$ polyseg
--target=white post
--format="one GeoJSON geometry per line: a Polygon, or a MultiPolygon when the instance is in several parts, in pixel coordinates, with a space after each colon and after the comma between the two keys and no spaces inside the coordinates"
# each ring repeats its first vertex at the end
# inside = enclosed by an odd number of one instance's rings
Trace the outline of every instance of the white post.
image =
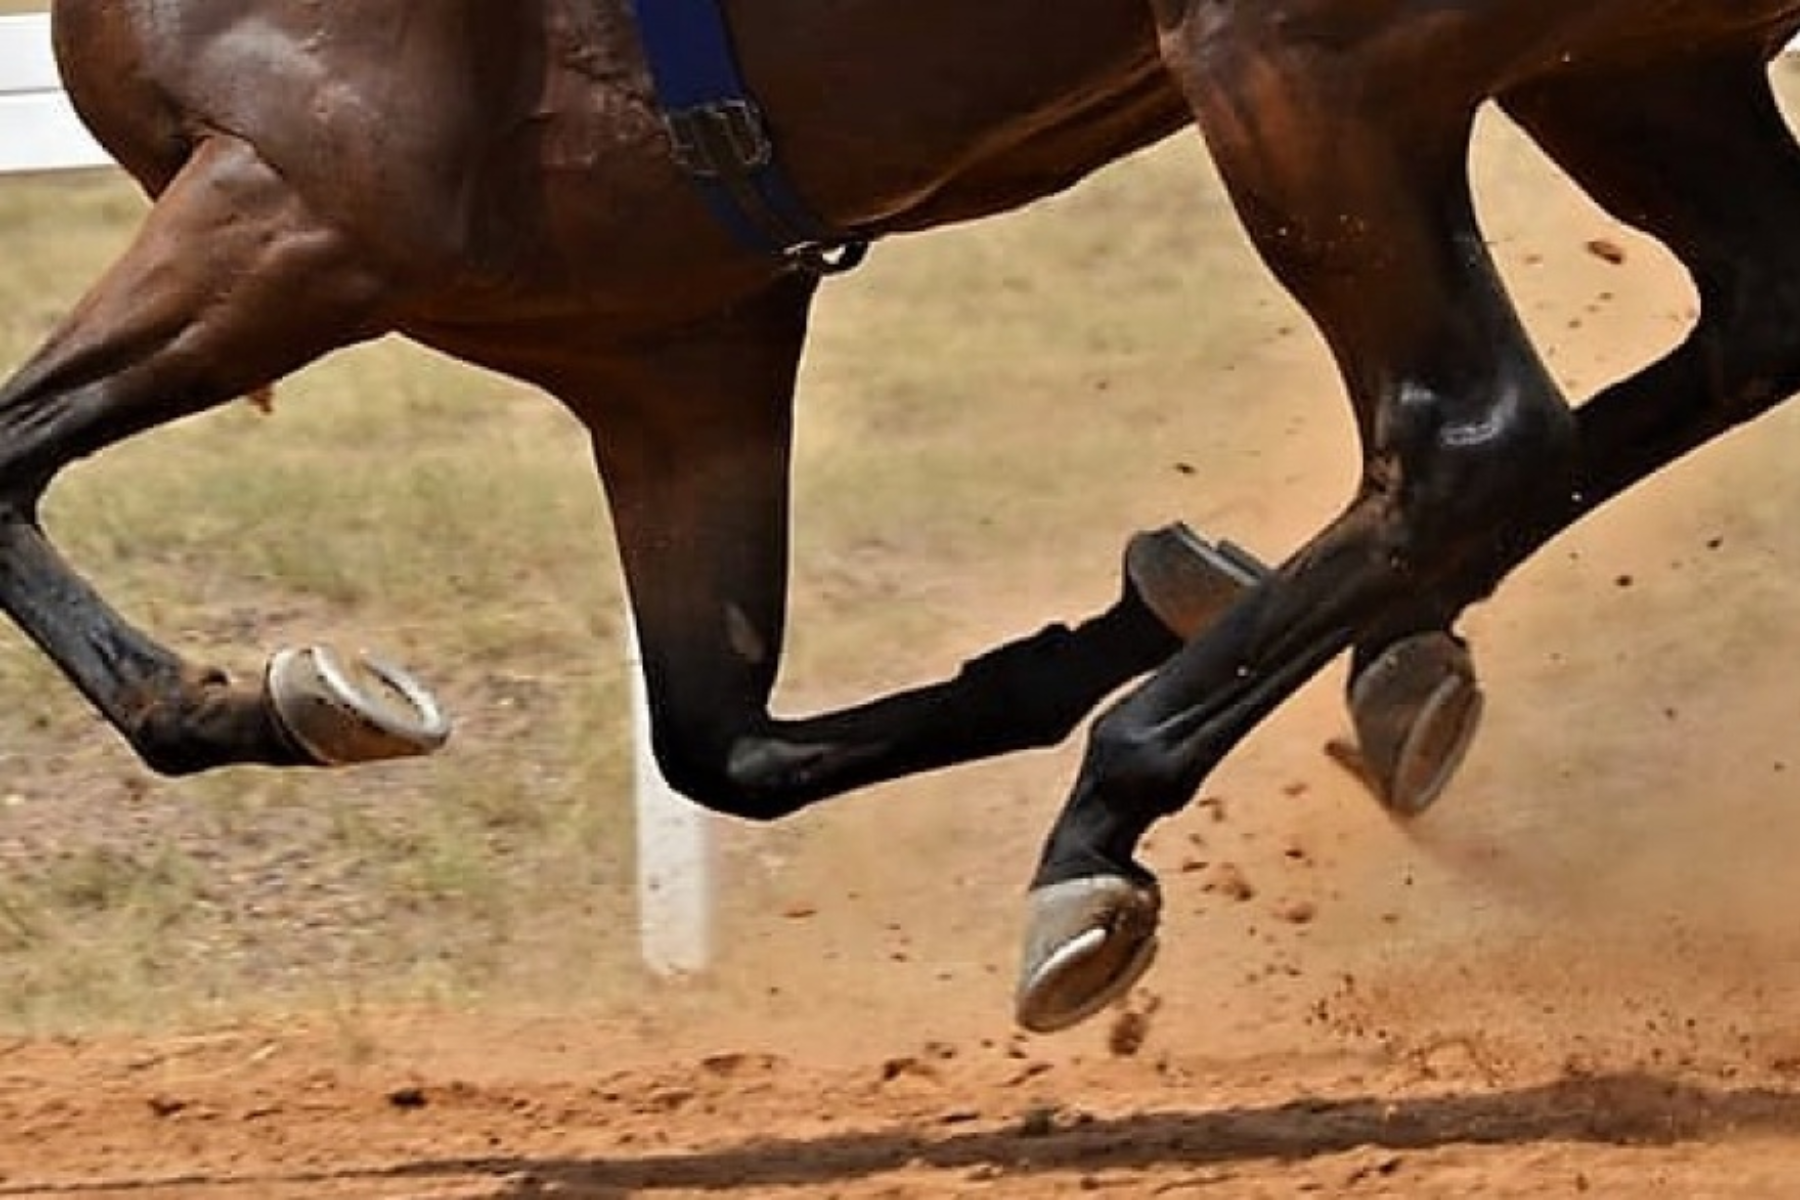
{"type": "Polygon", "coordinates": [[[656,974],[671,976],[699,972],[710,965],[713,947],[714,873],[714,832],[712,814],[674,792],[663,778],[652,751],[646,687],[635,627],[627,614],[629,636],[628,667],[632,676],[632,709],[640,952],[645,964],[656,974]]]}

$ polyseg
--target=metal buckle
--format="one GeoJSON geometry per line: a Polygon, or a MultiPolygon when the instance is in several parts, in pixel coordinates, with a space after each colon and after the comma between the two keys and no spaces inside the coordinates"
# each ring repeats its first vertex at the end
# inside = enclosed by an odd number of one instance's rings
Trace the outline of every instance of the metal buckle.
{"type": "Polygon", "coordinates": [[[785,250],[785,256],[792,266],[813,276],[826,277],[846,273],[858,267],[867,255],[869,244],[865,239],[852,238],[836,243],[804,242],[785,250]]]}
{"type": "Polygon", "coordinates": [[[700,178],[717,178],[723,175],[740,174],[765,167],[772,161],[773,149],[760,109],[749,100],[737,99],[714,102],[669,112],[664,119],[671,139],[675,160],[683,169],[700,178]]]}

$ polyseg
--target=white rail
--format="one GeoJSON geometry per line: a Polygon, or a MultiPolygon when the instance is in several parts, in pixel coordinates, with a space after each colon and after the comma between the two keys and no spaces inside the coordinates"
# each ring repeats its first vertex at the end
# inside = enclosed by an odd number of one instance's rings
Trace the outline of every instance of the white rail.
{"type": "Polygon", "coordinates": [[[0,173],[111,166],[113,160],[90,136],[73,111],[63,91],[50,47],[49,22],[44,14],[0,16],[0,173]]]}

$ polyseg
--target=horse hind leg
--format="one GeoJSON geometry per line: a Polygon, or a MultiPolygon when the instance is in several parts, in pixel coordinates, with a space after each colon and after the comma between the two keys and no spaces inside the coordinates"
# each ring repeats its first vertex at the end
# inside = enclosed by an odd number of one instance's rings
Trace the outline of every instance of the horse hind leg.
{"type": "MultiPolygon", "coordinates": [[[[1547,508],[1540,526],[1500,547],[1492,562],[1473,563],[1463,582],[1443,588],[1437,607],[1449,613],[1458,594],[1477,598],[1534,549],[1593,509],[1694,448],[1765,411],[1800,387],[1800,240],[1793,219],[1800,210],[1800,152],[1770,88],[1762,39],[1701,57],[1590,75],[1566,75],[1515,90],[1502,103],[1564,170],[1615,216],[1661,240],[1689,268],[1701,298],[1699,320],[1685,341],[1661,361],[1601,392],[1575,413],[1581,454],[1567,504],[1547,508]]],[[[1418,813],[1440,794],[1472,738],[1482,707],[1467,647],[1446,632],[1428,630],[1382,645],[1382,638],[1359,646],[1348,691],[1358,744],[1332,748],[1398,816],[1418,813]]]]}
{"type": "Polygon", "coordinates": [[[1668,247],[1690,272],[1700,300],[1697,322],[1682,343],[1658,362],[1598,393],[1576,412],[1583,452],[1571,502],[1540,529],[1535,546],[1655,471],[1730,429],[1759,416],[1800,388],[1800,149],[1774,98],[1760,41],[1737,51],[1612,74],[1558,78],[1503,97],[1504,106],[1565,171],[1616,217],[1647,232],[1668,247]]]}
{"type": "Polygon", "coordinates": [[[193,666],[126,622],[59,556],[38,522],[38,499],[61,466],[133,434],[257,390],[320,355],[369,334],[383,282],[356,257],[345,239],[316,217],[249,146],[219,137],[202,144],[157,201],[133,243],[26,365],[0,389],[0,605],[155,770],[180,774],[232,762],[283,764],[339,762],[430,750],[447,731],[431,699],[393,668],[346,661],[319,649],[277,655],[261,688],[237,688],[221,671],[193,666]]]}
{"type": "MultiPolygon", "coordinates": [[[[1666,243],[1693,273],[1703,304],[1692,334],[1667,357],[1603,391],[1573,413],[1572,453],[1554,455],[1553,488],[1533,487],[1508,520],[1489,525],[1494,536],[1460,539],[1459,552],[1420,590],[1443,615],[1486,595],[1506,573],[1578,518],[1685,453],[1769,409],[1800,386],[1800,240],[1792,221],[1800,206],[1800,152],[1769,90],[1762,47],[1604,76],[1563,77],[1506,95],[1505,106],[1600,203],[1666,243]]],[[[1155,699],[1245,621],[1233,613],[1220,636],[1199,639],[1119,714],[1132,720],[1103,719],[1072,803],[1050,843],[1034,897],[1019,996],[1021,1021],[1049,1030],[1082,1019],[1124,991],[1149,962],[1157,914],[1157,893],[1118,856],[1106,862],[1103,838],[1125,851],[1154,813],[1095,812],[1091,787],[1112,758],[1144,760],[1141,729],[1188,727],[1202,737],[1210,733],[1205,707],[1191,716],[1155,699]]]]}
{"type": "Polygon", "coordinates": [[[1214,766],[1293,691],[1344,650],[1431,628],[1471,598],[1447,593],[1490,545],[1511,543],[1566,491],[1577,452],[1574,418],[1527,338],[1483,244],[1464,169],[1475,100],[1458,88],[1424,96],[1386,86],[1394,78],[1444,81],[1419,66],[1452,35],[1481,46],[1512,35],[1480,6],[1405,38],[1357,38],[1363,10],[1346,11],[1344,44],[1367,49],[1322,64],[1311,43],[1276,15],[1250,8],[1171,4],[1162,42],[1261,256],[1312,316],[1336,354],[1363,439],[1364,477],[1343,513],[1093,726],[1083,764],[1033,878],[1016,1015],[1027,1028],[1052,1031],[1084,1018],[1127,989],[1147,963],[1158,910],[1155,880],[1134,855],[1152,824],[1184,807],[1214,766]]]}
{"type": "Polygon", "coordinates": [[[1763,44],[1759,41],[1736,49],[1611,72],[1561,76],[1519,88],[1502,97],[1503,106],[1575,181],[1614,216],[1660,240],[1688,268],[1701,300],[1697,320],[1682,342],[1659,360],[1600,391],[1574,411],[1579,454],[1566,497],[1486,555],[1472,557],[1443,591],[1444,599],[1477,598],[1537,549],[1595,509],[1696,448],[1764,413],[1800,389],[1800,235],[1793,220],[1800,211],[1800,150],[1770,88],[1763,44]]]}
{"type": "Polygon", "coordinates": [[[1800,209],[1800,153],[1770,89],[1761,41],[1728,53],[1596,75],[1560,76],[1504,96],[1504,106],[1576,181],[1614,215],[1664,241],[1690,270],[1701,296],[1699,320],[1688,338],[1666,358],[1598,394],[1575,413],[1581,454],[1567,504],[1549,507],[1537,529],[1514,538],[1489,562],[1474,560],[1463,582],[1443,587],[1422,632],[1363,640],[1357,650],[1348,691],[1357,742],[1331,748],[1397,816],[1414,816],[1440,795],[1473,737],[1483,704],[1468,648],[1446,631],[1460,595],[1477,598],[1538,545],[1664,465],[1766,410],[1800,386],[1800,241],[1792,218],[1800,209]]]}

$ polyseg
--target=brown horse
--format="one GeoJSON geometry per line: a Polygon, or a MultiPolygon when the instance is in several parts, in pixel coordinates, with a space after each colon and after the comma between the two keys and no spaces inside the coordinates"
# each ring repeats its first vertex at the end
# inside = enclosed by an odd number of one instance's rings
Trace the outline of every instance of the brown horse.
{"type": "Polygon", "coordinates": [[[1766,83],[1767,60],[1800,23],[1800,0],[1261,0],[848,0],[727,3],[741,63],[799,193],[832,226],[870,239],[1013,209],[1190,124],[1199,125],[1261,254],[1311,314],[1338,359],[1363,441],[1364,477],[1343,513],[1273,572],[1253,571],[1175,529],[1133,540],[1119,602],[1077,627],[1055,626],[975,660],[946,682],[805,720],[775,720],[767,708],[783,636],[792,392],[816,278],[731,241],[674,161],[626,0],[57,0],[55,34],[69,92],[97,136],[156,199],[137,240],[0,393],[0,603],[153,767],[176,773],[236,762],[335,764],[435,748],[447,730],[428,696],[400,672],[315,649],[277,654],[257,687],[190,664],[122,621],[56,554],[36,518],[40,495],[62,465],[132,434],[256,390],[337,347],[392,331],[544,387],[585,422],[612,508],[648,675],[658,757],[673,783],[706,806],[760,820],[874,781],[1061,739],[1115,687],[1155,673],[1093,726],[1088,753],[1033,879],[1018,1017],[1037,1030],[1076,1022],[1122,992],[1150,960],[1159,900],[1134,848],[1256,723],[1326,662],[1352,650],[1352,706],[1376,787],[1401,810],[1430,801],[1472,726],[1478,693],[1451,624],[1543,542],[1610,496],[1800,387],[1800,159],[1766,83]],[[1529,344],[1482,244],[1464,171],[1474,113],[1496,99],[1601,203],[1664,241],[1691,270],[1703,301],[1697,327],[1669,357],[1571,410],[1529,344]]]}

